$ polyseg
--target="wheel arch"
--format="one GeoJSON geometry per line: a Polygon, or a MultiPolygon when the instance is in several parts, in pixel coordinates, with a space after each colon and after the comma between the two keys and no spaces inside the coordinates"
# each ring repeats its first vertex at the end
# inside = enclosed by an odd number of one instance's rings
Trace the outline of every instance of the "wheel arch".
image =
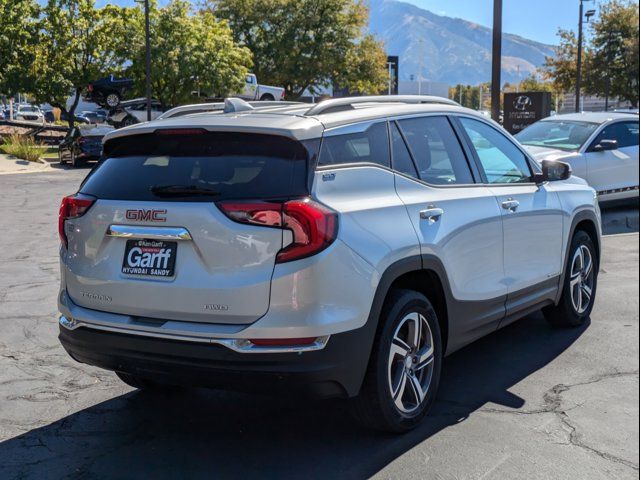
{"type": "MultiPolygon", "coordinates": [[[[431,301],[437,314],[443,341],[443,352],[446,352],[449,341],[449,307],[451,292],[448,279],[443,264],[437,257],[430,255],[416,255],[398,261],[390,265],[382,275],[377,287],[368,321],[374,334],[380,328],[379,318],[384,303],[393,289],[398,288],[413,290],[423,294],[431,301]]],[[[373,335],[371,339],[371,347],[373,344],[373,335]]]]}
{"type": "Polygon", "coordinates": [[[569,259],[571,242],[577,231],[584,231],[592,240],[596,249],[596,255],[599,266],[601,259],[601,237],[599,225],[600,223],[594,210],[582,210],[575,214],[572,220],[571,226],[567,240],[563,263],[563,269],[560,278],[558,292],[554,303],[557,305],[563,293],[567,267],[569,259]]]}

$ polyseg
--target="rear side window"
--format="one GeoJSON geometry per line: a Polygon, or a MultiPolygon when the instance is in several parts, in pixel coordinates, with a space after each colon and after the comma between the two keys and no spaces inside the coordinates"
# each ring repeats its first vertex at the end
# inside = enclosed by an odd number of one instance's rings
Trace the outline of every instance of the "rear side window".
{"type": "Polygon", "coordinates": [[[389,167],[389,149],[386,122],[381,122],[372,125],[366,130],[362,132],[326,136],[323,140],[318,164],[319,166],[328,165],[359,163],[373,163],[389,167]]]}
{"type": "Polygon", "coordinates": [[[308,151],[301,143],[285,137],[258,134],[223,132],[195,132],[187,134],[145,134],[113,139],[105,144],[104,158],[81,185],[80,192],[103,199],[153,201],[205,201],[231,199],[275,199],[308,195],[307,168],[308,151]]]}
{"type": "Polygon", "coordinates": [[[455,134],[448,120],[444,117],[424,117],[422,118],[412,118],[398,121],[410,148],[412,154],[417,166],[420,178],[427,183],[437,185],[462,184],[473,184],[473,178],[463,151],[455,134]]]}

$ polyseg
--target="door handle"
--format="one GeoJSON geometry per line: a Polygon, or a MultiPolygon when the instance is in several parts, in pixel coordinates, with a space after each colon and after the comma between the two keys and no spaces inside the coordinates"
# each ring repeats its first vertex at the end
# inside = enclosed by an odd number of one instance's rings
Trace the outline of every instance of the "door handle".
{"type": "Polygon", "coordinates": [[[424,220],[428,220],[430,224],[434,223],[440,219],[444,213],[444,210],[440,208],[431,207],[424,210],[419,211],[420,218],[424,220]]]}
{"type": "Polygon", "coordinates": [[[514,213],[516,212],[520,204],[517,200],[510,199],[501,203],[502,207],[502,208],[509,211],[509,212],[514,213]]]}

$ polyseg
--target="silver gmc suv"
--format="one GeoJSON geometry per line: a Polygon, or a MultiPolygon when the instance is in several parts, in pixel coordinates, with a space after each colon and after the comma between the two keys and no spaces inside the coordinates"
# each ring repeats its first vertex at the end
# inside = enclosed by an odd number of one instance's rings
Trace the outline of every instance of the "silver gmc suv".
{"type": "Polygon", "coordinates": [[[601,222],[595,192],[564,163],[545,162],[539,167],[515,140],[496,124],[445,99],[420,96],[339,98],[314,105],[255,106],[230,98],[223,111],[190,114],[113,131],[105,137],[103,158],[84,180],[78,192],[62,200],[58,227],[61,240],[60,341],[74,360],[114,371],[128,385],[152,390],[178,385],[265,391],[297,389],[321,397],[347,397],[357,420],[371,427],[400,433],[417,425],[435,401],[444,356],[540,308],[554,326],[578,326],[587,319],[594,304],[601,244],[601,222]]]}

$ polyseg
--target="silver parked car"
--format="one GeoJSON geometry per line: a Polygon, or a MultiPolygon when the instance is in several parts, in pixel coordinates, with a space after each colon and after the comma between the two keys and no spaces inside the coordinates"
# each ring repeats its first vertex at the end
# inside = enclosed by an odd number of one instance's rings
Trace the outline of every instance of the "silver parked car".
{"type": "Polygon", "coordinates": [[[445,99],[417,96],[346,98],[264,112],[238,100],[228,102],[228,113],[201,113],[141,124],[109,133],[104,140],[103,159],[84,180],[78,192],[63,199],[58,220],[61,244],[60,341],[75,360],[114,371],[128,385],[153,390],[168,385],[197,385],[221,388],[293,392],[298,389],[322,397],[348,397],[357,420],[374,428],[397,432],[413,429],[427,413],[436,396],[444,356],[540,308],[552,325],[579,326],[588,318],[595,301],[600,250],[600,214],[594,190],[582,180],[570,177],[569,165],[547,161],[540,167],[514,139],[485,117],[445,99]]]}

